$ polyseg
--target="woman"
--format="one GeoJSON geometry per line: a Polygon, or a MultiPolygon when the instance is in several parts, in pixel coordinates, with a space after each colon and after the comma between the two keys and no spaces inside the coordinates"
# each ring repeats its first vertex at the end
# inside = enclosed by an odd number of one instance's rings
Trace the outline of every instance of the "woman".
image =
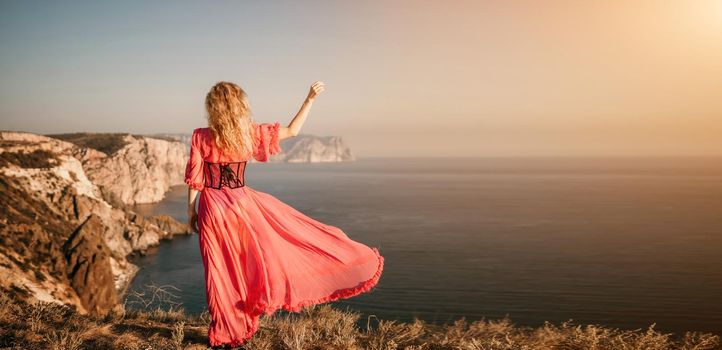
{"type": "Polygon", "coordinates": [[[246,94],[238,85],[230,82],[220,82],[213,86],[206,96],[205,105],[208,115],[208,127],[194,129],[191,141],[190,155],[185,172],[185,181],[188,186],[188,214],[190,227],[199,234],[199,244],[205,271],[206,299],[211,317],[208,333],[211,346],[241,346],[258,330],[260,314],[272,315],[278,308],[299,313],[302,307],[354,296],[370,290],[377,284],[383,269],[383,259],[378,250],[352,240],[339,228],[325,224],[308,217],[269,194],[257,191],[245,184],[244,171],[251,158],[263,162],[282,150],[278,141],[298,135],[316,98],[324,89],[324,83],[316,81],[312,86],[300,110],[286,128],[277,123],[255,123],[252,118],[246,94]]]}

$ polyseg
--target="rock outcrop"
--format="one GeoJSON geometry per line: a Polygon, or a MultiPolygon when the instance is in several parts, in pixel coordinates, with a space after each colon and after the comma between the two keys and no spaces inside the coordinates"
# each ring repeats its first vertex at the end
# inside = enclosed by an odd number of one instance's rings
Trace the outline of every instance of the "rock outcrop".
{"type": "Polygon", "coordinates": [[[354,161],[355,157],[348,146],[346,145],[341,137],[335,136],[321,137],[309,135],[298,135],[298,136],[281,141],[282,152],[276,155],[272,156],[270,161],[277,162],[300,163],[337,162],[354,161]]]}
{"type": "Polygon", "coordinates": [[[99,232],[104,232],[103,222],[98,216],[91,214],[68,238],[63,245],[62,250],[67,262],[67,274],[72,288],[78,293],[81,303],[90,311],[96,313],[111,309],[118,301],[118,295],[115,289],[114,280],[110,260],[112,259],[110,251],[99,232]]]}
{"type": "Polygon", "coordinates": [[[176,140],[137,136],[129,134],[78,133],[72,134],[57,134],[48,136],[70,142],[85,149],[92,149],[96,151],[91,155],[79,157],[90,180],[101,189],[104,199],[115,205],[128,205],[157,202],[163,199],[164,195],[171,186],[184,184],[183,177],[189,150],[189,146],[176,140]]]}
{"type": "MultiPolygon", "coordinates": [[[[281,141],[282,152],[269,158],[271,162],[306,163],[355,161],[356,159],[350,148],[344,141],[342,137],[334,136],[321,137],[312,135],[303,134],[281,141]]],[[[185,144],[188,149],[190,146],[190,134],[172,134],[156,134],[150,136],[161,137],[176,140],[185,144]]]]}
{"type": "MultiPolygon", "coordinates": [[[[189,232],[187,227],[166,216],[146,218],[126,209],[115,207],[106,200],[102,189],[90,179],[97,178],[94,165],[110,159],[105,152],[37,134],[14,132],[0,132],[0,213],[0,290],[29,299],[55,302],[73,306],[80,312],[102,313],[110,309],[121,299],[138,268],[126,258],[133,253],[145,254],[147,248],[158,244],[161,239],[169,239],[174,234],[189,232]]],[[[115,151],[126,150],[124,158],[135,158],[127,144],[123,144],[115,151]]],[[[118,173],[111,179],[126,184],[133,181],[121,178],[129,173],[118,173]]],[[[161,160],[146,161],[155,167],[161,160]]],[[[152,181],[149,186],[166,186],[152,181]]],[[[177,168],[169,167],[170,171],[177,172],[177,168]]],[[[146,145],[154,142],[137,142],[146,145]]],[[[153,193],[161,191],[154,188],[153,193]]]]}

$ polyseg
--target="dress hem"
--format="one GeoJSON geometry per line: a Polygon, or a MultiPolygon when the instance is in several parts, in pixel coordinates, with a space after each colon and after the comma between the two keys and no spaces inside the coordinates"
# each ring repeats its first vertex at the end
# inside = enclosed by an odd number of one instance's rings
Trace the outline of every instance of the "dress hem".
{"type": "MultiPolygon", "coordinates": [[[[302,308],[307,306],[321,304],[342,299],[350,298],[369,291],[377,285],[384,268],[384,258],[379,252],[378,248],[372,246],[372,250],[378,259],[378,266],[374,275],[369,279],[358,284],[357,286],[338,290],[327,296],[322,298],[305,300],[292,304],[283,304],[269,305],[262,300],[251,308],[251,313],[254,317],[262,314],[271,315],[281,309],[293,312],[301,312],[302,308]]],[[[228,345],[235,347],[243,345],[257,332],[261,322],[256,321],[254,325],[246,335],[228,342],[215,342],[211,341],[211,346],[228,345]]]]}
{"type": "Polygon", "coordinates": [[[258,303],[251,309],[253,314],[259,314],[263,313],[267,315],[271,315],[276,311],[281,309],[293,312],[300,312],[303,307],[353,297],[370,290],[377,285],[383,270],[384,264],[384,258],[380,254],[376,247],[371,247],[372,250],[376,256],[379,262],[376,272],[371,278],[353,287],[337,290],[330,295],[322,298],[305,300],[293,304],[271,305],[267,305],[264,300],[258,303]]]}

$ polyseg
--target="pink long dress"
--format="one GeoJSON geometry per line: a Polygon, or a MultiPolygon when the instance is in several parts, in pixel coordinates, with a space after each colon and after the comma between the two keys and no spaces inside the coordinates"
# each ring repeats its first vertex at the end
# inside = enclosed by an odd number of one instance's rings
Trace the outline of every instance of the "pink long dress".
{"type": "Polygon", "coordinates": [[[233,178],[218,189],[220,169],[231,169],[242,182],[243,167],[250,158],[264,162],[281,150],[278,138],[280,123],[254,124],[256,134],[253,153],[245,156],[227,156],[215,144],[208,128],[195,129],[192,136],[190,154],[185,173],[185,182],[191,187],[201,191],[198,206],[199,245],[204,267],[207,306],[211,317],[208,334],[211,347],[226,344],[238,346],[246,343],[258,329],[260,315],[272,315],[278,308],[299,313],[301,307],[351,297],[371,290],[379,281],[383,268],[384,259],[376,247],[372,248],[351,239],[339,228],[322,223],[303,214],[269,194],[257,191],[246,185],[240,186],[233,178]],[[224,163],[231,163],[230,167],[222,168],[224,163]]]}

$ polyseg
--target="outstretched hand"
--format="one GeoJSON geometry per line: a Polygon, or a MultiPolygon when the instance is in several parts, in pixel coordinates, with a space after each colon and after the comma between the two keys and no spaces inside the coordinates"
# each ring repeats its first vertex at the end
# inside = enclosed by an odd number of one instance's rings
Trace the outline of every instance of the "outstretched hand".
{"type": "Polygon", "coordinates": [[[311,87],[308,95],[308,99],[315,99],[317,95],[318,95],[322,92],[323,92],[325,87],[323,82],[319,81],[317,81],[313,83],[311,87]]]}

